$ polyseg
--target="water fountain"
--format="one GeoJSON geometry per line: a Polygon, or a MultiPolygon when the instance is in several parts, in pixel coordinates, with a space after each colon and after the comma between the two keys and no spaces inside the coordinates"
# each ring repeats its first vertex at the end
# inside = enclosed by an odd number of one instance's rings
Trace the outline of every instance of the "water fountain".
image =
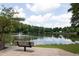
{"type": "Polygon", "coordinates": [[[22,34],[21,31],[18,35],[18,38],[21,39],[22,38],[22,34]]]}

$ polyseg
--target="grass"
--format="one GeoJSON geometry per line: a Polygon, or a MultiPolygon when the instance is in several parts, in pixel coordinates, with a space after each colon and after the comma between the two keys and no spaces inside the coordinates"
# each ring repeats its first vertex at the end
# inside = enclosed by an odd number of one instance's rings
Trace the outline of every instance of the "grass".
{"type": "Polygon", "coordinates": [[[63,45],[59,45],[53,44],[55,45],[51,44],[53,45],[37,45],[36,47],[49,48],[58,48],[63,49],[70,52],[74,53],[79,54],[79,44],[73,44],[63,45]]]}

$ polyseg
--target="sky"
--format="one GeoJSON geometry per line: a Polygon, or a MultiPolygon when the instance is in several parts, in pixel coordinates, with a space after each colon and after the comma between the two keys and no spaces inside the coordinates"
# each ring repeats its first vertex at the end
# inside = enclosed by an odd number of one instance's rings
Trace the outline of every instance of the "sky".
{"type": "Polygon", "coordinates": [[[8,7],[12,7],[16,10],[14,11],[18,11],[19,13],[20,14],[15,14],[14,17],[21,17],[26,19],[23,21],[21,21],[22,23],[31,25],[36,26],[46,27],[49,28],[62,27],[66,27],[72,25],[70,23],[70,19],[72,15],[72,13],[70,12],[68,12],[68,10],[71,6],[70,7],[70,3],[47,3],[44,2],[40,3],[0,3],[0,5],[4,5],[8,7]]]}

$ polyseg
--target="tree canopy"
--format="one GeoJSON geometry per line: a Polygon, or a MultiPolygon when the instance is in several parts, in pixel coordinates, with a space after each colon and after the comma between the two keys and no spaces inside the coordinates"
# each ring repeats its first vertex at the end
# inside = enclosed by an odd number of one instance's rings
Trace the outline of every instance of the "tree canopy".
{"type": "Polygon", "coordinates": [[[71,10],[72,14],[71,21],[72,26],[79,26],[79,3],[71,3],[71,5],[70,3],[71,7],[68,11],[70,12],[71,10]]]}

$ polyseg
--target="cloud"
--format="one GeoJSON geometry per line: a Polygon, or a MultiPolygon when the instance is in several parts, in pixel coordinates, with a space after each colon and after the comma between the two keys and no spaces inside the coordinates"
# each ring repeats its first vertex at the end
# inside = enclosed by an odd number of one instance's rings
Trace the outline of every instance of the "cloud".
{"type": "Polygon", "coordinates": [[[16,14],[15,13],[14,17],[18,17],[25,18],[26,17],[26,13],[25,15],[23,8],[19,8],[18,6],[14,6],[15,12],[20,12],[16,14]]]}
{"type": "Polygon", "coordinates": [[[48,3],[50,2],[46,3],[43,2],[39,3],[31,3],[33,4],[30,3],[26,4],[26,7],[30,10],[34,12],[39,12],[37,13],[42,12],[48,12],[49,11],[57,8],[60,7],[61,4],[57,3],[48,3]]]}
{"type": "MultiPolygon", "coordinates": [[[[27,20],[23,21],[21,21],[25,24],[29,24],[35,26],[39,26],[51,28],[58,27],[64,27],[72,25],[70,23],[70,19],[72,15],[71,11],[70,13],[63,13],[62,15],[62,13],[58,15],[55,15],[50,12],[47,11],[53,10],[60,7],[61,4],[57,3],[53,4],[55,3],[52,4],[51,2],[50,4],[48,3],[42,4],[44,3],[37,3],[39,4],[35,3],[32,3],[28,4],[30,3],[26,4],[27,9],[28,9],[34,12],[37,12],[39,13],[38,15],[34,14],[33,14],[29,16],[28,15],[27,13],[28,18],[27,16],[26,18],[26,14],[24,9],[20,7],[16,6],[14,8],[16,9],[14,10],[19,12],[21,13],[14,15],[18,17],[23,17],[27,20]],[[39,12],[47,12],[42,14],[41,15],[39,12]]],[[[31,12],[30,11],[30,13],[31,13],[31,12]]]]}
{"type": "Polygon", "coordinates": [[[71,13],[67,13],[59,15],[54,15],[50,13],[48,13],[44,15],[33,15],[27,18],[23,23],[24,23],[36,26],[40,26],[52,28],[57,27],[61,27],[70,26],[70,19],[72,15],[71,13]]]}

